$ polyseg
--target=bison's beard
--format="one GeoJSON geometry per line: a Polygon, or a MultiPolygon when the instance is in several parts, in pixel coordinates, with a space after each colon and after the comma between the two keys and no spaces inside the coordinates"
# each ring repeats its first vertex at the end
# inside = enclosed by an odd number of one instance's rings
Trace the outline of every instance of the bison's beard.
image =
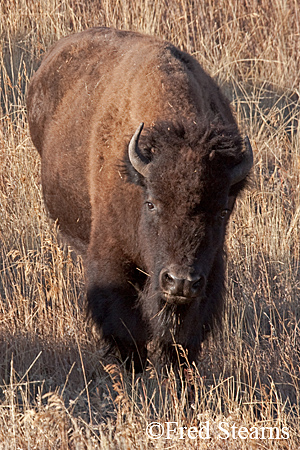
{"type": "Polygon", "coordinates": [[[216,328],[220,327],[223,310],[224,298],[224,262],[223,255],[219,255],[214,262],[211,273],[208,279],[205,296],[201,298],[192,299],[189,304],[176,304],[169,303],[161,292],[151,283],[151,279],[149,279],[140,297],[140,303],[145,321],[149,326],[154,352],[160,356],[164,356],[168,361],[176,365],[179,361],[179,354],[186,351],[186,356],[190,362],[196,361],[201,349],[201,345],[209,332],[216,328]]]}
{"type": "Polygon", "coordinates": [[[144,317],[149,326],[151,334],[153,351],[157,356],[165,358],[166,362],[176,364],[178,361],[178,352],[182,350],[177,347],[181,345],[184,350],[190,347],[191,344],[197,347],[196,353],[200,351],[202,336],[202,326],[199,321],[195,322],[195,317],[199,316],[200,306],[200,300],[195,299],[188,305],[172,304],[167,302],[163,294],[153,289],[150,282],[144,290],[140,299],[144,317]],[[192,318],[195,323],[191,324],[192,318]],[[196,324],[197,330],[195,328],[196,324]]]}

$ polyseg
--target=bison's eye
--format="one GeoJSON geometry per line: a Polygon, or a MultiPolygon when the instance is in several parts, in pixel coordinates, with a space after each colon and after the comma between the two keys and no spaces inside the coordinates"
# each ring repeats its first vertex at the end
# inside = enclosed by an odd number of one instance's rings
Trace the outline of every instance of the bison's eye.
{"type": "Polygon", "coordinates": [[[219,214],[220,219],[224,220],[229,215],[230,211],[229,209],[223,209],[220,214],[220,216],[219,214]]]}
{"type": "Polygon", "coordinates": [[[148,210],[153,211],[156,209],[155,205],[151,202],[146,202],[146,203],[148,210]]]}

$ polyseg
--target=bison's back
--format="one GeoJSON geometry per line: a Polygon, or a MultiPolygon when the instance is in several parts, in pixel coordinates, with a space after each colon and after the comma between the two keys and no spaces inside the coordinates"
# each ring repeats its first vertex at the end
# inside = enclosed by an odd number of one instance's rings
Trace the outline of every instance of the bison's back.
{"type": "Polygon", "coordinates": [[[34,144],[42,153],[44,137],[49,125],[57,117],[62,124],[64,118],[71,120],[69,116],[78,115],[76,122],[83,129],[81,118],[91,118],[91,114],[104,115],[119,113],[116,117],[119,121],[121,116],[125,121],[126,113],[131,116],[134,128],[128,130],[128,134],[136,129],[137,124],[143,119],[168,118],[182,114],[186,117],[187,111],[213,117],[217,112],[231,121],[230,109],[213,81],[202,69],[195,59],[166,42],[153,37],[137,33],[106,28],[95,28],[75,34],[62,39],[52,46],[32,80],[28,93],[29,126],[34,144]],[[107,107],[113,105],[113,112],[107,107]]]}
{"type": "MultiPolygon", "coordinates": [[[[119,101],[116,107],[121,110],[120,102],[125,85],[132,85],[142,62],[145,67],[150,52],[144,49],[150,46],[154,50],[153,46],[159,42],[157,39],[133,33],[104,28],[95,28],[66,37],[54,44],[46,55],[39,69],[33,78],[29,87],[27,100],[29,125],[33,142],[39,151],[43,150],[45,135],[56,116],[62,124],[64,118],[80,114],[85,118],[88,111],[92,107],[91,114],[108,112],[108,104],[112,104],[117,92],[119,101]],[[103,104],[98,104],[104,96],[103,104]]],[[[126,91],[127,101],[133,93],[131,87],[130,92],[126,91]]]]}

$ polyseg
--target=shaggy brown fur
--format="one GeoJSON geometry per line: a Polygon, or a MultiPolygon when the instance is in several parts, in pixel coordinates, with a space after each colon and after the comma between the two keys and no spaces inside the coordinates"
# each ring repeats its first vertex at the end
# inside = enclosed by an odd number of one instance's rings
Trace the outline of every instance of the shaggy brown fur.
{"type": "Polygon", "coordinates": [[[62,39],[50,49],[32,80],[28,94],[28,117],[32,139],[42,157],[42,182],[45,201],[52,218],[57,219],[64,235],[84,253],[87,279],[87,295],[89,311],[109,343],[120,350],[123,359],[134,359],[138,371],[145,364],[147,344],[152,338],[171,361],[175,359],[174,342],[181,344],[187,349],[190,361],[196,360],[205,335],[222,316],[224,275],[224,261],[223,248],[226,224],[236,197],[244,182],[231,186],[231,171],[243,158],[242,142],[228,103],[214,82],[203,70],[195,59],[166,42],[136,33],[103,28],[96,28],[62,39]],[[146,125],[139,142],[141,157],[152,165],[149,176],[143,177],[130,162],[127,148],[131,137],[142,120],[146,125]],[[196,273],[199,279],[192,287],[198,294],[167,295],[162,285],[171,282],[165,269],[173,274],[182,286],[196,273]]]}

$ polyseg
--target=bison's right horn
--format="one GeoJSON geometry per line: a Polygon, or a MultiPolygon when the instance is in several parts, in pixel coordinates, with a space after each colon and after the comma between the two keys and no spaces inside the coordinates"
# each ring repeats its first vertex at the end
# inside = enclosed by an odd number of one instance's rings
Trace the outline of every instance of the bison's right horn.
{"type": "Polygon", "coordinates": [[[234,185],[241,181],[247,176],[251,169],[253,165],[253,153],[251,145],[248,136],[246,136],[244,140],[245,146],[245,151],[243,155],[243,160],[237,165],[233,168],[232,172],[231,185],[234,185]]]}
{"type": "Polygon", "coordinates": [[[138,145],[138,141],[144,125],[143,121],[137,129],[130,141],[128,148],[129,159],[131,163],[135,170],[141,174],[142,176],[147,177],[149,174],[149,168],[150,163],[146,161],[147,160],[141,156],[138,145]]]}

